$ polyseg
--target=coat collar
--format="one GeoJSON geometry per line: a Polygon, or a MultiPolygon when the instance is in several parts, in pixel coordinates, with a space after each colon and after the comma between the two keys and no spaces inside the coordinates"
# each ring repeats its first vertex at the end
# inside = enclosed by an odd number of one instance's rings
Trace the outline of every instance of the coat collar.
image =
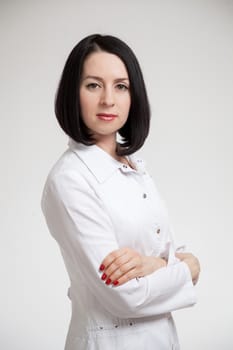
{"type": "Polygon", "coordinates": [[[105,182],[112,174],[118,170],[122,171],[124,173],[134,172],[137,173],[141,173],[145,171],[144,167],[144,163],[142,159],[138,157],[134,154],[127,157],[128,159],[133,165],[137,169],[135,170],[110,156],[110,155],[98,146],[94,145],[87,146],[83,144],[77,142],[70,138],[68,144],[69,148],[77,155],[88,168],[100,183],[105,182]]]}

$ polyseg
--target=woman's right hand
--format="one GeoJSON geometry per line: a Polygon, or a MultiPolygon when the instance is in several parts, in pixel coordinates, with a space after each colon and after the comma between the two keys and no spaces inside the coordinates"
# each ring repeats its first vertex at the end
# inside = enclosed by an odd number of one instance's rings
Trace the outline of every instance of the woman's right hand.
{"type": "Polygon", "coordinates": [[[121,248],[114,251],[107,255],[101,264],[100,269],[103,273],[101,277],[107,285],[112,284],[118,286],[123,284],[134,278],[143,277],[152,273],[162,267],[165,267],[167,264],[166,260],[158,257],[148,256],[144,256],[140,254],[134,250],[130,248],[121,248]]]}
{"type": "Polygon", "coordinates": [[[194,285],[198,282],[200,271],[200,265],[199,261],[193,254],[189,253],[176,253],[176,257],[187,264],[189,268],[191,273],[192,279],[194,285]]]}

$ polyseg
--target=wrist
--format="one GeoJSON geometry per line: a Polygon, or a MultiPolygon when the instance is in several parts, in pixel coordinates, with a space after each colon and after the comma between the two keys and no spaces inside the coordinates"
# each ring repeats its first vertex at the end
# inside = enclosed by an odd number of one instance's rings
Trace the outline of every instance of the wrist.
{"type": "Polygon", "coordinates": [[[167,260],[164,258],[159,257],[155,257],[155,261],[157,268],[158,270],[158,268],[162,268],[167,266],[167,260]]]}
{"type": "Polygon", "coordinates": [[[161,258],[161,267],[166,267],[167,265],[167,260],[165,258],[161,258]]]}

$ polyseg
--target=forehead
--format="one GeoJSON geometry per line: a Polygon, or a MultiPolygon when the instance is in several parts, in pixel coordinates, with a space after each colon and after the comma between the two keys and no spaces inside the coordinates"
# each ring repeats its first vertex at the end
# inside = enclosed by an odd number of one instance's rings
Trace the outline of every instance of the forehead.
{"type": "Polygon", "coordinates": [[[84,62],[83,69],[83,76],[88,75],[108,77],[112,76],[115,78],[119,78],[119,77],[123,78],[128,78],[128,75],[127,70],[123,61],[116,55],[106,52],[102,51],[98,51],[93,53],[88,56],[84,62]]]}

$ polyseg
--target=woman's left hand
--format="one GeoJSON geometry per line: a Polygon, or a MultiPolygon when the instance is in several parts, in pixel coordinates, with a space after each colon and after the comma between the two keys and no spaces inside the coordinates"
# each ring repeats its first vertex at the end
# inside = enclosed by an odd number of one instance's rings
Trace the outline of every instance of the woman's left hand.
{"type": "Polygon", "coordinates": [[[103,273],[101,277],[105,282],[108,285],[112,284],[116,286],[122,285],[130,280],[138,277],[142,277],[150,274],[154,272],[160,268],[164,267],[168,264],[164,259],[157,257],[140,255],[139,253],[134,250],[130,248],[121,248],[108,254],[101,264],[100,269],[103,273]]]}

